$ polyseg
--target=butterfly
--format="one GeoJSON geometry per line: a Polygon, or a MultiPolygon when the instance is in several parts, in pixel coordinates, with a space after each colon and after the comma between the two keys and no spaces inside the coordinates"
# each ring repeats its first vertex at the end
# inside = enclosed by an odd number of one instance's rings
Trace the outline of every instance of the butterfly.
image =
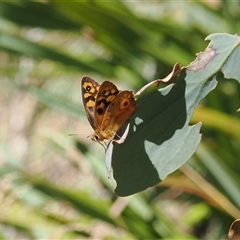
{"type": "Polygon", "coordinates": [[[122,127],[125,122],[127,122],[137,109],[137,104],[136,100],[132,91],[127,90],[119,91],[117,87],[113,83],[109,81],[105,81],[100,85],[94,80],[87,76],[84,76],[81,81],[82,95],[83,104],[85,111],[87,117],[89,122],[94,130],[94,134],[90,138],[94,140],[100,142],[100,141],[109,140],[113,139],[117,133],[118,130],[122,127]]]}

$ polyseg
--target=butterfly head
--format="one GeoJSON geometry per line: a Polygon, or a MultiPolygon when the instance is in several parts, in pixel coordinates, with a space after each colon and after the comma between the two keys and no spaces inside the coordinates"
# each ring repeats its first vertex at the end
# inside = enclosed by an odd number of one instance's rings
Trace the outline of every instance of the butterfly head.
{"type": "Polygon", "coordinates": [[[99,140],[99,136],[95,134],[88,137],[92,138],[91,139],[91,140],[99,142],[100,141],[102,140],[99,140]]]}
{"type": "Polygon", "coordinates": [[[108,144],[105,143],[103,138],[102,140],[97,134],[93,134],[95,135],[87,136],[91,138],[91,140],[98,142],[101,146],[102,145],[106,152],[108,144]]]}
{"type": "Polygon", "coordinates": [[[90,136],[92,140],[99,142],[101,142],[105,140],[110,141],[114,136],[116,134],[116,130],[112,129],[105,129],[103,130],[99,128],[97,128],[92,136],[90,136]]]}

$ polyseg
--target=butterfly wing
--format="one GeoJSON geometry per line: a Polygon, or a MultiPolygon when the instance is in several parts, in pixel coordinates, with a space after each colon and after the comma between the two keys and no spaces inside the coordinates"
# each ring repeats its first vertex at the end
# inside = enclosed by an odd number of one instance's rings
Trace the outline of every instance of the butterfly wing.
{"type": "Polygon", "coordinates": [[[137,108],[137,103],[132,91],[124,90],[119,93],[112,101],[108,106],[107,110],[105,111],[104,118],[101,125],[101,129],[104,131],[106,128],[110,129],[115,132],[117,132],[127,120],[129,120],[132,115],[133,115],[137,108]]]}
{"type": "Polygon", "coordinates": [[[95,132],[94,136],[93,134],[94,139],[99,139],[100,141],[111,138],[131,116],[135,112],[137,107],[136,100],[132,92],[130,91],[122,91],[120,92],[114,84],[108,81],[104,82],[100,85],[92,79],[86,76],[82,77],[82,98],[85,111],[88,119],[95,132]]]}
{"type": "Polygon", "coordinates": [[[96,129],[96,125],[94,116],[94,112],[96,100],[96,97],[99,90],[100,85],[94,80],[87,76],[84,76],[82,79],[81,83],[82,91],[82,98],[83,104],[85,111],[87,117],[89,122],[94,130],[96,129]]]}
{"type": "Polygon", "coordinates": [[[115,98],[118,95],[119,91],[116,86],[112,83],[108,81],[104,81],[100,86],[96,98],[96,103],[94,111],[95,123],[97,128],[100,128],[105,117],[105,114],[108,107],[115,98]]]}

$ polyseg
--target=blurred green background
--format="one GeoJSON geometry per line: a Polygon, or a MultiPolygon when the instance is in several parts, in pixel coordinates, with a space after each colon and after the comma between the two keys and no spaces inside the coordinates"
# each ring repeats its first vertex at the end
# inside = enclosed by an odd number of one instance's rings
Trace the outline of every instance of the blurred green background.
{"type": "Polygon", "coordinates": [[[214,32],[239,33],[240,19],[240,1],[189,2],[163,1],[87,1],[83,2],[61,1],[17,1],[15,2],[0,2],[0,122],[0,239],[144,239],[226,239],[229,226],[234,219],[240,217],[240,146],[240,115],[236,111],[239,107],[239,84],[233,80],[220,80],[216,89],[207,96],[194,114],[192,123],[203,121],[202,142],[194,155],[181,169],[172,174],[158,186],[126,198],[118,198],[113,194],[111,185],[107,179],[104,160],[104,151],[101,146],[86,138],[93,133],[84,113],[81,100],[80,81],[83,75],[87,75],[101,83],[105,79],[112,81],[121,89],[131,89],[135,91],[154,79],[163,78],[171,71],[173,65],[179,61],[183,67],[193,61],[197,52],[203,51],[208,44],[203,38],[214,32]],[[68,137],[72,132],[80,135],[68,137]]]}

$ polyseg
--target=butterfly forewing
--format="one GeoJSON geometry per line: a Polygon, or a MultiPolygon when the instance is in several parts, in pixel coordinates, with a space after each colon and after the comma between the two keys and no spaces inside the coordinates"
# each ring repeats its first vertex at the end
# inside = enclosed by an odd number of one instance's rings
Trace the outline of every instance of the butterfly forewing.
{"type": "Polygon", "coordinates": [[[82,96],[83,104],[87,118],[93,129],[96,129],[96,125],[95,120],[94,113],[96,98],[100,86],[97,82],[90,78],[86,76],[85,75],[82,79],[82,85],[81,83],[82,89],[82,96]]]}

